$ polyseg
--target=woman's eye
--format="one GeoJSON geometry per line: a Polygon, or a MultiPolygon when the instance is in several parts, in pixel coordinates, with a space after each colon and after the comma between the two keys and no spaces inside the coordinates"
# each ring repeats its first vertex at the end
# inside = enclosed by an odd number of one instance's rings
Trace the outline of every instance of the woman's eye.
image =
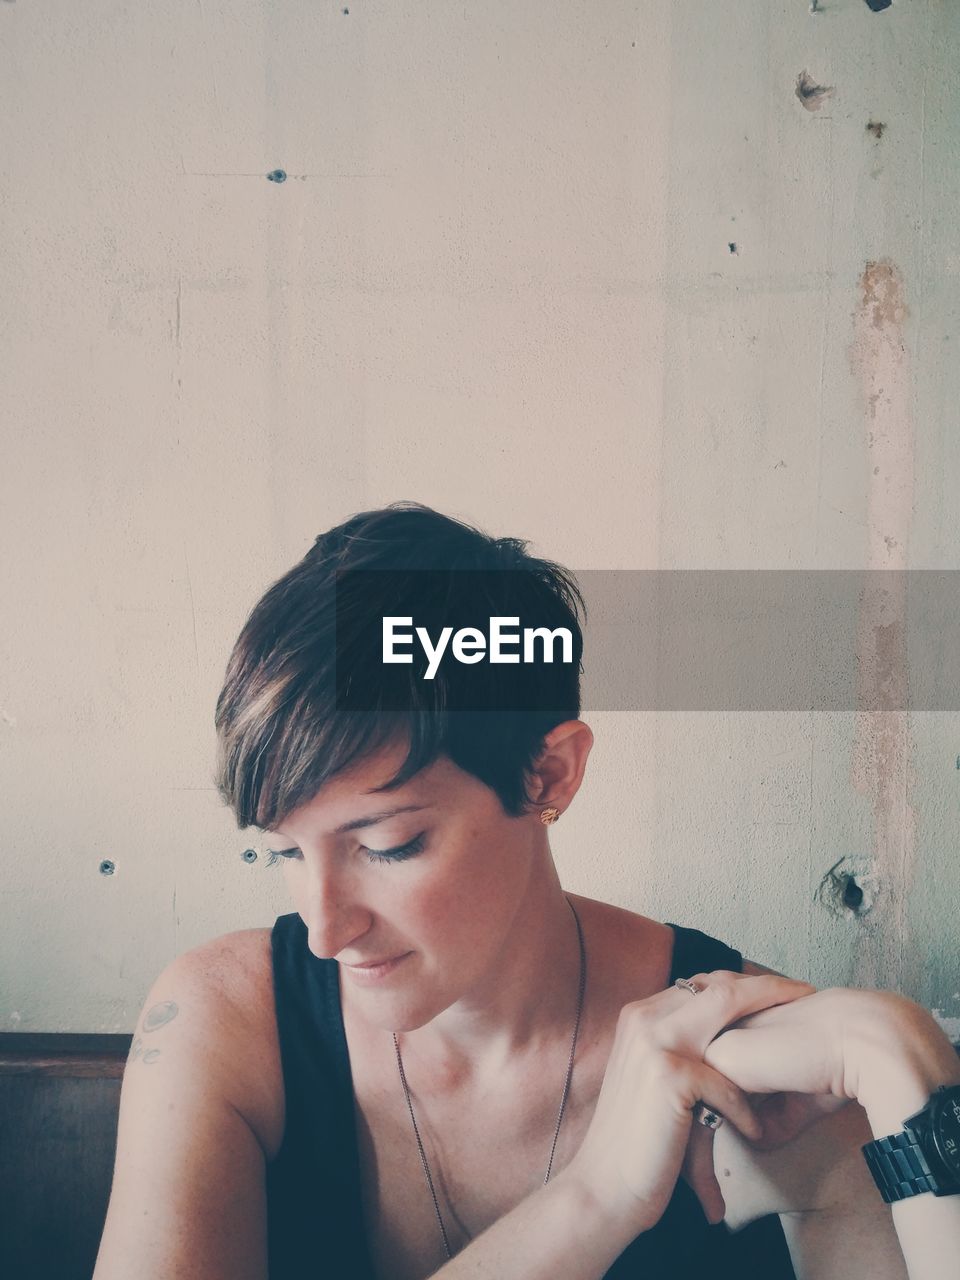
{"type": "Polygon", "coordinates": [[[281,859],[291,859],[303,857],[299,850],[296,847],[277,851],[270,849],[267,850],[267,859],[266,866],[270,867],[274,865],[281,859]]]}
{"type": "MultiPolygon", "coordinates": [[[[369,861],[380,863],[402,861],[415,856],[423,850],[425,844],[424,833],[420,833],[417,837],[405,844],[391,849],[377,850],[361,846],[361,850],[367,854],[369,861]]],[[[287,849],[277,850],[268,849],[266,866],[273,866],[282,859],[302,859],[302,853],[298,848],[292,847],[287,849]]]]}
{"type": "Polygon", "coordinates": [[[367,854],[370,861],[375,862],[398,862],[415,856],[422,851],[425,843],[424,838],[424,833],[422,833],[406,844],[389,850],[374,850],[362,846],[367,854]]]}

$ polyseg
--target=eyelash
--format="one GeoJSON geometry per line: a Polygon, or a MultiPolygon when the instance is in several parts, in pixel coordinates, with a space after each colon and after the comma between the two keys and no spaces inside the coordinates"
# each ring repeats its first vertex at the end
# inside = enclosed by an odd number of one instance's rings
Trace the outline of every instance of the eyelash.
{"type": "MultiPolygon", "coordinates": [[[[368,860],[373,863],[391,863],[400,862],[417,855],[423,850],[425,833],[421,833],[407,844],[388,850],[373,850],[360,846],[368,854],[368,860]]],[[[299,850],[295,848],[284,850],[267,850],[268,856],[266,866],[271,867],[283,858],[294,859],[302,857],[299,850]]]]}

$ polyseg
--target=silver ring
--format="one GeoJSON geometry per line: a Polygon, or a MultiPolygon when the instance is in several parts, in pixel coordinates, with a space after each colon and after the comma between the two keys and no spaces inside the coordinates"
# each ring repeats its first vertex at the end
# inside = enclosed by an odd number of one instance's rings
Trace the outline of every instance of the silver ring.
{"type": "Polygon", "coordinates": [[[723,1124],[723,1117],[702,1101],[698,1101],[692,1109],[693,1117],[702,1125],[712,1130],[716,1131],[723,1124]]]}
{"type": "Polygon", "coordinates": [[[687,990],[695,995],[702,992],[705,989],[691,980],[686,978],[677,978],[674,983],[675,987],[681,988],[687,990]]]}

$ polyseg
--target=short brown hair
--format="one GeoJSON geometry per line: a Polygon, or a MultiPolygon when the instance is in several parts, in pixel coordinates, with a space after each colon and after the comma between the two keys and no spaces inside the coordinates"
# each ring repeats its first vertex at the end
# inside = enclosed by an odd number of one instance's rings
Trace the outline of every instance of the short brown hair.
{"type": "MultiPolygon", "coordinates": [[[[216,785],[225,803],[234,810],[238,827],[274,828],[337,773],[396,741],[407,742],[407,755],[399,771],[380,790],[394,790],[443,754],[496,791],[505,814],[518,818],[531,803],[525,782],[543,749],[545,735],[558,723],[579,717],[583,642],[579,616],[587,610],[573,575],[557,563],[527,555],[525,540],[496,537],[414,501],[402,501],[358,514],[319,536],[304,558],[268,589],[249,615],[231,654],[214,716],[219,746],[216,785]],[[489,587],[491,616],[517,612],[517,580],[522,583],[521,609],[534,626],[568,627],[573,637],[573,664],[540,664],[532,697],[521,710],[449,710],[449,682],[459,679],[456,669],[441,668],[429,686],[420,681],[410,706],[400,711],[346,711],[335,700],[335,664],[349,662],[349,652],[335,655],[335,612],[337,571],[357,569],[387,569],[400,572],[422,569],[519,571],[523,573],[482,575],[489,587]],[[512,579],[508,604],[494,598],[499,580],[512,579]]],[[[354,599],[351,608],[361,608],[371,617],[384,612],[376,598],[354,599]]],[[[377,681],[368,664],[356,678],[377,681]]]]}

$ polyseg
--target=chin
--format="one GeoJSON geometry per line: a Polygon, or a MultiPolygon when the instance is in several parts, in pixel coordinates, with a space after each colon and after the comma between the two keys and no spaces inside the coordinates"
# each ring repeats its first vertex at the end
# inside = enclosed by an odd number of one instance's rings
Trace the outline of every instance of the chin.
{"type": "Polygon", "coordinates": [[[407,1001],[400,1008],[384,1014],[382,1018],[371,1017],[371,1021],[381,1023],[385,1030],[393,1031],[398,1033],[413,1032],[429,1024],[453,1002],[440,1002],[428,1006],[421,1004],[412,1005],[407,1001]]]}

